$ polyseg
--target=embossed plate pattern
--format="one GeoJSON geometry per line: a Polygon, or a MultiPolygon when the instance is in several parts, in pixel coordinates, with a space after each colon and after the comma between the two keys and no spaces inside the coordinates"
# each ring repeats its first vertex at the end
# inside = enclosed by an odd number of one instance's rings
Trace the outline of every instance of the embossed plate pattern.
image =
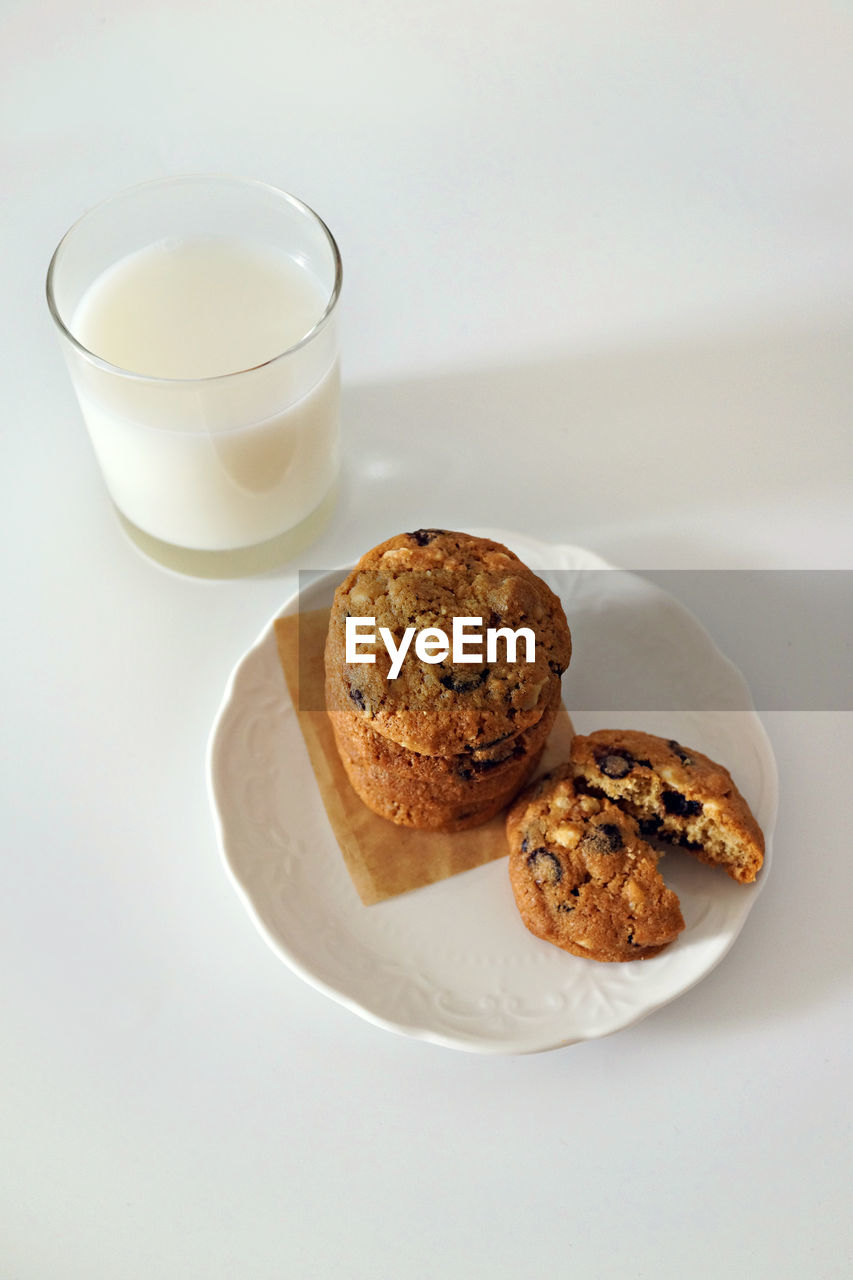
{"type": "MultiPolygon", "coordinates": [[[[606,1035],[628,1026],[680,995],[712,970],[736,939],[768,873],[776,805],[776,770],[771,748],[739,672],[719,653],[700,624],[668,595],[629,574],[585,571],[610,569],[599,557],[576,547],[546,545],[509,532],[479,530],[507,544],[544,577],[560,592],[575,638],[575,652],[564,694],[579,733],[610,726],[643,728],[687,743],[727,763],[766,833],[766,864],[755,886],[744,887],[676,852],[665,857],[662,872],[680,897],[687,928],[675,944],[650,961],[602,965],[568,955],[528,934],[516,912],[503,860],[370,908],[363,906],[355,893],[325,815],[298,725],[279,667],[272,620],[237,666],[229,682],[207,748],[210,796],[225,865],[250,914],[268,943],[293,970],[317,989],[383,1028],[455,1048],[484,1053],[532,1053],[606,1035]],[[690,705],[693,711],[577,712],[572,705],[591,706],[590,691],[600,686],[619,691],[629,672],[640,673],[647,706],[690,705]]],[[[340,574],[325,575],[312,586],[306,608],[328,603],[340,574]]],[[[296,611],[295,597],[280,612],[296,611]]]]}

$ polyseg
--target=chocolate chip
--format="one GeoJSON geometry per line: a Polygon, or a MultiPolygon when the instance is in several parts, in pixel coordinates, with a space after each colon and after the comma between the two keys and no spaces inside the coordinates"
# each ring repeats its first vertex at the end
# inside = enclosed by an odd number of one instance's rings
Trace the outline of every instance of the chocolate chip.
{"type": "Polygon", "coordinates": [[[406,535],[414,540],[418,546],[425,546],[431,543],[434,539],[442,534],[444,530],[432,528],[425,529],[421,528],[406,535]]]}
{"type": "Polygon", "coordinates": [[[488,759],[480,761],[476,760],[470,761],[470,768],[471,774],[481,774],[486,773],[498,767],[506,762],[506,757],[499,759],[488,759]]]}
{"type": "Polygon", "coordinates": [[[690,800],[677,791],[662,791],[661,798],[665,809],[668,814],[687,817],[696,816],[702,813],[703,809],[701,802],[690,800]]]}
{"type": "Polygon", "coordinates": [[[654,837],[659,831],[662,825],[662,820],[658,815],[654,815],[639,820],[639,830],[641,835],[647,838],[654,837]]]}
{"type": "Polygon", "coordinates": [[[558,912],[569,913],[575,909],[574,906],[567,903],[558,903],[556,909],[558,912]]]}
{"type": "Polygon", "coordinates": [[[601,773],[610,778],[616,780],[626,777],[634,767],[634,758],[627,752],[609,752],[598,760],[598,766],[601,773]]]}
{"type": "Polygon", "coordinates": [[[485,750],[491,749],[515,737],[516,733],[509,733],[488,742],[483,743],[465,744],[465,750],[469,752],[485,750]]]}
{"type": "Polygon", "coordinates": [[[599,835],[604,837],[608,844],[610,851],[615,852],[622,848],[624,843],[622,837],[619,827],[613,823],[606,823],[598,825],[596,829],[599,835]]]}
{"type": "Polygon", "coordinates": [[[592,878],[591,874],[588,871],[583,877],[579,885],[577,885],[570,890],[570,894],[575,897],[579,897],[579,891],[581,886],[590,882],[592,878]]]}
{"type": "Polygon", "coordinates": [[[636,943],[634,940],[634,935],[632,931],[628,936],[627,941],[629,945],[636,946],[641,946],[644,944],[636,943]]]}
{"type": "Polygon", "coordinates": [[[366,710],[366,705],[364,696],[361,690],[355,687],[350,687],[349,692],[349,697],[358,707],[362,711],[366,710]]]}
{"type": "Polygon", "coordinates": [[[463,693],[472,691],[480,687],[486,680],[490,673],[490,669],[486,667],[479,672],[474,673],[466,680],[452,672],[440,677],[440,682],[443,687],[454,693],[463,693]]]}
{"type": "Polygon", "coordinates": [[[529,846],[529,839],[525,836],[522,841],[521,848],[521,853],[527,853],[529,846]]]}
{"type": "Polygon", "coordinates": [[[615,852],[622,848],[624,843],[618,826],[613,823],[603,823],[599,825],[590,827],[585,834],[581,843],[587,850],[598,853],[610,853],[615,852]]]}
{"type": "Polygon", "coordinates": [[[527,864],[532,870],[535,882],[539,885],[545,884],[556,885],[560,883],[563,873],[562,865],[558,857],[541,846],[534,850],[528,855],[527,864]]]}
{"type": "Polygon", "coordinates": [[[686,750],[675,740],[668,740],[669,749],[686,765],[691,765],[695,762],[686,750]]]}

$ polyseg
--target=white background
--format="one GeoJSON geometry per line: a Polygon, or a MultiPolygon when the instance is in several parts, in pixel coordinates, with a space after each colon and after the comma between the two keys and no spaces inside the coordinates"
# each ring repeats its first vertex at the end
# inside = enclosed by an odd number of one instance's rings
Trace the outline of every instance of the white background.
{"type": "MultiPolygon", "coordinates": [[[[220,867],[205,791],[204,743],[230,669],[292,587],[295,568],[337,565],[403,527],[492,525],[586,546],[630,568],[851,568],[853,285],[853,6],[845,0],[652,3],[648,0],[401,4],[235,0],[73,4],[0,0],[2,307],[4,853],[0,873],[0,1275],[18,1280],[160,1277],[511,1277],[553,1273],[594,1277],[829,1277],[849,1274],[851,865],[846,807],[853,747],[851,713],[800,710],[764,716],[780,765],[781,804],[773,874],[733,951],[702,984],[643,1023],[606,1040],[528,1058],[473,1057],[384,1033],[305,986],[263,945],[220,867]],[[330,528],[299,564],[254,580],[203,582],[169,576],[125,542],[102,487],[43,302],[43,275],[57,239],[87,207],[126,184],[201,169],[255,176],[303,196],[333,227],[344,257],[345,463],[341,499],[330,528]]],[[[760,646],[743,663],[761,671],[760,646]]]]}

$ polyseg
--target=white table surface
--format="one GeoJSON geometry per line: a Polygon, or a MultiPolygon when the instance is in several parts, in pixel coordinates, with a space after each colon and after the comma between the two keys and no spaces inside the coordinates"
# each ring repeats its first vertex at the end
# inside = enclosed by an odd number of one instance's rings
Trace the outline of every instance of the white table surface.
{"type": "MultiPolygon", "coordinates": [[[[764,715],[780,767],[781,799],[773,872],[735,948],[704,982],[646,1021],[611,1038],[531,1057],[480,1057],[416,1042],[375,1028],[306,986],[263,944],[221,868],[205,791],[204,742],[231,667],[292,587],[296,568],[333,566],[403,527],[492,525],[586,546],[630,568],[851,568],[853,286],[853,9],[848,0],[661,5],[642,0],[501,5],[430,0],[414,5],[238,1],[75,4],[2,0],[2,148],[4,853],[0,873],[0,1275],[10,1280],[319,1277],[825,1277],[850,1274],[851,889],[848,817],[853,715],[804,707],[764,715]],[[104,493],[43,303],[43,275],[56,240],[86,207],[132,181],[199,169],[254,175],[306,198],[335,229],[344,256],[345,462],[341,498],[329,530],[298,562],[260,578],[219,583],[177,578],[146,561],[125,541],[104,493]]],[[[763,667],[759,645],[739,656],[748,677],[763,667]]]]}

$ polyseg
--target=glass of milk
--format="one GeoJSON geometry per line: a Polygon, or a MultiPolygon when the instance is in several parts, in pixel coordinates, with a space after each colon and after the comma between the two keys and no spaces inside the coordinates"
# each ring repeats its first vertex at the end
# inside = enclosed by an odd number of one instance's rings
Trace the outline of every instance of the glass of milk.
{"type": "Polygon", "coordinates": [[[116,195],[85,214],[67,233],[55,251],[47,276],[47,296],[80,406],[107,488],[127,532],[148,554],[180,570],[213,577],[253,571],[284,561],[320,529],[332,505],[338,462],[340,388],[336,312],[342,277],[340,253],[330,230],[311,208],[291,195],[258,182],[213,175],[190,175],[142,184],[116,195]]]}

